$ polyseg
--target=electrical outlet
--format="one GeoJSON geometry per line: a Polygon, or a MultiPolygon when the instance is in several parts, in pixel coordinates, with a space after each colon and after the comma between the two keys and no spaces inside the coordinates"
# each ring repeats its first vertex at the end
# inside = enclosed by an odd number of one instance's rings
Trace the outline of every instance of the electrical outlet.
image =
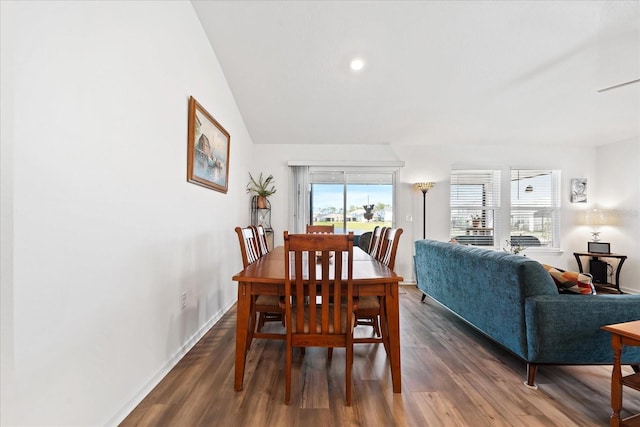
{"type": "Polygon", "coordinates": [[[181,309],[185,309],[187,305],[187,293],[185,292],[184,291],[181,295],[181,309]]]}

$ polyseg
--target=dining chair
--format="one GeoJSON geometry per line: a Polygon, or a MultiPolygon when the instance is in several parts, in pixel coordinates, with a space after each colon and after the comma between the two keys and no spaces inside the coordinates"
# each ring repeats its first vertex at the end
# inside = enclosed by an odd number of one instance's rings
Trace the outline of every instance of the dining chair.
{"type": "Polygon", "coordinates": [[[289,405],[291,398],[292,351],[294,347],[324,347],[330,350],[336,347],[344,347],[346,351],[345,386],[345,398],[347,406],[351,404],[351,373],[353,361],[353,330],[355,326],[353,284],[353,232],[347,235],[325,234],[289,234],[285,230],[284,235],[285,258],[284,256],[285,290],[284,305],[285,309],[286,343],[285,403],[289,405]]]}
{"type": "MultiPolygon", "coordinates": [[[[281,298],[276,295],[258,295],[253,298],[250,316],[251,322],[250,332],[253,338],[267,338],[284,339],[284,334],[262,334],[261,330],[265,322],[276,321],[283,322],[283,318],[284,311],[280,302],[281,298]],[[256,315],[258,320],[256,325],[256,315]]],[[[237,234],[241,251],[244,268],[256,261],[265,254],[260,248],[259,237],[259,233],[254,226],[249,226],[245,228],[238,227],[234,228],[237,234]]]]}
{"type": "MultiPolygon", "coordinates": [[[[364,296],[359,298],[358,306],[356,310],[356,324],[362,326],[369,326],[373,327],[374,337],[358,338],[354,338],[354,342],[359,343],[372,343],[385,342],[384,332],[386,327],[386,318],[381,298],[377,296],[364,296]]],[[[393,270],[395,265],[396,252],[400,237],[403,233],[403,229],[385,228],[380,238],[378,254],[374,257],[380,262],[393,270]]]]}
{"type": "Polygon", "coordinates": [[[254,231],[256,238],[256,242],[259,256],[263,256],[269,252],[269,249],[266,237],[266,233],[264,228],[261,224],[256,226],[250,226],[254,231]]]}
{"type": "Polygon", "coordinates": [[[333,224],[331,225],[311,225],[307,224],[306,227],[306,233],[316,233],[333,234],[335,228],[333,224]]]}
{"type": "Polygon", "coordinates": [[[382,240],[382,236],[387,227],[376,226],[373,231],[372,234],[369,247],[367,252],[373,257],[376,258],[380,248],[380,244],[382,240]]]}
{"type": "Polygon", "coordinates": [[[377,260],[384,264],[392,270],[394,269],[397,249],[400,237],[403,232],[403,228],[387,228],[383,234],[380,249],[377,255],[377,260]]]}
{"type": "Polygon", "coordinates": [[[372,231],[362,233],[359,237],[358,235],[357,244],[357,246],[361,249],[366,252],[368,252],[369,247],[372,234],[372,231]]]}
{"type": "Polygon", "coordinates": [[[237,227],[235,228],[238,238],[240,246],[242,259],[244,268],[256,261],[261,256],[258,251],[256,236],[253,229],[250,226],[245,228],[237,227]]]}
{"type": "MultiPolygon", "coordinates": [[[[273,296],[258,296],[256,299],[256,312],[259,313],[256,331],[259,333],[266,322],[277,321],[283,322],[283,311],[280,306],[278,311],[273,311],[276,304],[274,304],[276,300],[279,300],[279,297],[273,296]]],[[[255,238],[258,255],[260,258],[269,252],[265,229],[262,225],[253,225],[248,227],[253,229],[255,238]]]]}

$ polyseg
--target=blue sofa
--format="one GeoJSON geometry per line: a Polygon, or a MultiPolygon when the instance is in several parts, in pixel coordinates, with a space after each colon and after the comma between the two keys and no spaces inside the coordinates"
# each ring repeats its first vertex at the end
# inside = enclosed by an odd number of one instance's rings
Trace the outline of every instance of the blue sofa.
{"type": "MultiPolygon", "coordinates": [[[[540,263],[525,257],[483,248],[430,240],[415,241],[415,263],[417,283],[420,290],[456,314],[474,327],[527,362],[527,386],[535,387],[536,366],[546,364],[614,364],[610,333],[601,330],[600,326],[640,319],[640,295],[594,295],[560,294],[552,278],[540,263]]],[[[640,362],[640,347],[625,347],[622,356],[622,364],[632,364],[636,370],[640,362]]]]}

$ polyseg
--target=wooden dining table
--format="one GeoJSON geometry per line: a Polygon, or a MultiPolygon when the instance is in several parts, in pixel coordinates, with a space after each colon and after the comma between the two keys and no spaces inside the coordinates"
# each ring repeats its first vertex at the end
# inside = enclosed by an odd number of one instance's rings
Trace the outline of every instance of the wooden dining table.
{"type": "MultiPolygon", "coordinates": [[[[233,280],[238,282],[238,293],[236,335],[235,374],[234,390],[242,391],[247,351],[250,345],[252,337],[249,329],[253,323],[250,318],[252,297],[259,295],[284,295],[285,274],[284,269],[284,246],[279,246],[253,263],[237,274],[233,276],[233,280]]],[[[386,314],[386,331],[389,345],[387,351],[391,369],[393,393],[401,393],[401,371],[398,285],[404,279],[382,263],[372,258],[369,254],[358,247],[353,248],[353,282],[354,296],[366,296],[373,295],[381,297],[386,314]]]]}

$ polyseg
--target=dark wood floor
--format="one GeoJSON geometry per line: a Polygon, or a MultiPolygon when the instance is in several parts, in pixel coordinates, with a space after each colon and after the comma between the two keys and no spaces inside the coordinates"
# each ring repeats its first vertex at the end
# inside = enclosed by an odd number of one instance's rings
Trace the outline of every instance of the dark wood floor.
{"type": "MultiPolygon", "coordinates": [[[[402,286],[400,299],[401,309],[402,394],[393,394],[389,366],[382,346],[373,344],[356,345],[353,375],[353,402],[351,408],[344,405],[344,349],[335,349],[332,362],[328,365],[325,349],[308,349],[303,358],[295,351],[291,406],[284,405],[284,342],[258,340],[253,343],[248,356],[243,392],[234,392],[235,309],[226,314],[122,423],[123,427],[136,426],[437,426],[609,426],[611,366],[541,366],[537,374],[538,391],[524,387],[525,363],[496,345],[428,298],[421,304],[419,291],[413,286],[402,286]]],[[[640,411],[640,392],[624,389],[624,417],[640,411]]],[[[357,327],[358,333],[370,333],[370,327],[357,327]]],[[[632,373],[630,367],[624,367],[624,373],[632,373]]]]}

